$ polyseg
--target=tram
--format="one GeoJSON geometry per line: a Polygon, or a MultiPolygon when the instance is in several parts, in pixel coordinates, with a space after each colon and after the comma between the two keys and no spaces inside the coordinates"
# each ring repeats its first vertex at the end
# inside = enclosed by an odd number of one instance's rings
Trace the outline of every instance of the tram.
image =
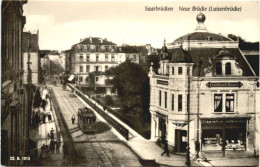
{"type": "Polygon", "coordinates": [[[79,129],[80,129],[85,133],[90,132],[95,133],[96,129],[96,116],[94,112],[89,108],[87,107],[83,107],[85,108],[79,108],[78,111],[78,125],[79,129]]]}

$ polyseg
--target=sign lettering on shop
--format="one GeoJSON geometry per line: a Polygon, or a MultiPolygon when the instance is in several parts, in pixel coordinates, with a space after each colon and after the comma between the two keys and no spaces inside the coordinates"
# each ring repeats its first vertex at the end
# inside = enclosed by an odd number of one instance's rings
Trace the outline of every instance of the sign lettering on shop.
{"type": "Polygon", "coordinates": [[[205,85],[210,88],[213,87],[239,87],[239,88],[243,86],[244,85],[240,82],[217,82],[215,83],[209,82],[205,85]]]}
{"type": "Polygon", "coordinates": [[[168,81],[161,80],[157,80],[157,84],[166,85],[168,86],[168,81]]]}

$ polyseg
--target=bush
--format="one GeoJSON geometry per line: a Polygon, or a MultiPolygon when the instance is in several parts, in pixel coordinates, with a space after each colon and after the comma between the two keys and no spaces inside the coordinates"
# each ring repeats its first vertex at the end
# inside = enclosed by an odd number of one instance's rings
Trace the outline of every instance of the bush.
{"type": "Polygon", "coordinates": [[[113,105],[114,103],[113,99],[110,95],[106,95],[108,96],[105,96],[105,104],[108,105],[113,105]]]}

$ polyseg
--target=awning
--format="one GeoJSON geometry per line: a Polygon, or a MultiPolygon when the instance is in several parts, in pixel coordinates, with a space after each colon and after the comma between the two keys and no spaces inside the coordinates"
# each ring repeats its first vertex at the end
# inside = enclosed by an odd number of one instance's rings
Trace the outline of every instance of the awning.
{"type": "Polygon", "coordinates": [[[72,81],[74,79],[75,75],[71,75],[68,80],[68,81],[72,81]]]}

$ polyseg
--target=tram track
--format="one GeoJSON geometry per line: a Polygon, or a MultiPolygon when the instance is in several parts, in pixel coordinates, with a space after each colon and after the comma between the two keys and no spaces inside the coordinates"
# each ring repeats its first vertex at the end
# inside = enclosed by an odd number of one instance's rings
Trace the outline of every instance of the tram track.
{"type": "MultiPolygon", "coordinates": [[[[114,158],[113,157],[111,153],[110,157],[108,154],[110,154],[106,152],[104,147],[102,146],[100,141],[98,140],[94,134],[86,134],[82,132],[85,136],[88,139],[85,141],[76,141],[72,143],[84,143],[84,150],[88,151],[88,153],[91,153],[89,158],[93,160],[93,158],[97,158],[100,159],[100,160],[104,166],[117,166],[119,165],[116,159],[114,158]]],[[[69,111],[71,115],[77,115],[77,109],[75,109],[73,105],[65,94],[59,87],[56,89],[56,91],[62,99],[64,105],[65,104],[69,111]]],[[[76,128],[74,129],[75,133],[77,131],[76,128]]],[[[103,140],[102,143],[104,142],[103,140]]],[[[105,141],[108,142],[110,141],[105,141]]],[[[78,130],[80,130],[79,128],[78,130]]],[[[112,140],[111,142],[113,142],[112,140]]]]}

